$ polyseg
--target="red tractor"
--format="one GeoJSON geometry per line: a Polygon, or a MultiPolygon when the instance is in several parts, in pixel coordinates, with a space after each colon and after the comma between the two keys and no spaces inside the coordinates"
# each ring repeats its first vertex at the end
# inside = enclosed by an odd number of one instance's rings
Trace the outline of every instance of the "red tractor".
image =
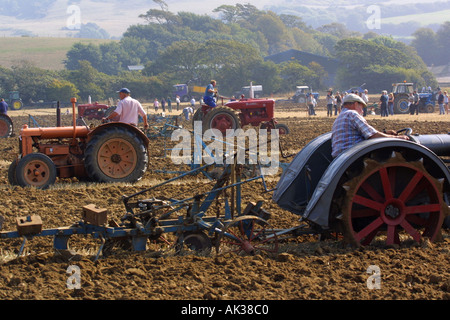
{"type": "Polygon", "coordinates": [[[277,123],[274,117],[275,101],[272,99],[248,99],[244,98],[234,101],[230,101],[224,104],[222,96],[222,104],[215,107],[204,105],[195,112],[193,119],[195,121],[202,121],[203,131],[210,129],[217,129],[225,134],[227,129],[237,129],[249,125],[259,127],[263,129],[279,129],[280,134],[289,134],[289,128],[284,124],[277,123]]]}
{"type": "Polygon", "coordinates": [[[83,118],[90,119],[96,119],[100,120],[105,117],[106,117],[108,113],[111,108],[115,108],[104,104],[100,104],[97,102],[94,103],[78,105],[78,116],[83,118]]]}
{"type": "Polygon", "coordinates": [[[86,125],[77,125],[75,110],[76,99],[72,99],[73,111],[73,126],[65,126],[31,128],[25,124],[21,130],[19,140],[19,148],[20,152],[16,159],[11,162],[8,172],[8,179],[11,185],[28,186],[44,189],[55,183],[57,178],[69,178],[76,177],[82,180],[104,183],[122,182],[131,183],[140,180],[148,168],[148,138],[140,129],[127,123],[111,122],[92,128],[86,125]]]}

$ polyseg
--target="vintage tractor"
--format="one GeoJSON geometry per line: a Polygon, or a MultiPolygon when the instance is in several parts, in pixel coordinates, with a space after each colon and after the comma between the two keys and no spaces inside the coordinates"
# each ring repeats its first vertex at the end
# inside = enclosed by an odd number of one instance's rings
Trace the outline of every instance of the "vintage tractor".
{"type": "Polygon", "coordinates": [[[193,121],[202,121],[203,131],[210,129],[218,129],[224,136],[227,129],[238,129],[248,125],[259,127],[263,129],[279,129],[280,134],[289,134],[289,129],[287,125],[278,123],[274,118],[275,102],[273,99],[261,99],[243,98],[235,101],[223,102],[225,98],[221,97],[222,104],[213,108],[203,104],[195,113],[193,117],[193,121]]]}
{"type": "Polygon", "coordinates": [[[309,94],[311,93],[318,102],[319,100],[319,93],[317,92],[312,92],[312,90],[307,86],[298,86],[296,87],[296,91],[294,94],[292,98],[296,103],[306,103],[308,95],[309,94]]]}
{"type": "Polygon", "coordinates": [[[99,104],[98,102],[94,102],[96,103],[82,104],[77,106],[78,110],[78,117],[80,117],[88,119],[88,120],[95,119],[101,120],[102,118],[107,117],[109,112],[113,112],[112,111],[114,107],[111,107],[105,104],[99,104]]]}
{"type": "Polygon", "coordinates": [[[8,115],[4,114],[0,114],[0,138],[7,138],[12,136],[13,134],[13,122],[12,120],[8,115]]]}
{"type": "Polygon", "coordinates": [[[77,125],[75,105],[77,100],[72,98],[73,112],[73,126],[63,127],[59,126],[40,128],[31,128],[26,125],[20,130],[19,145],[20,154],[10,165],[8,172],[9,182],[14,185],[29,186],[44,189],[55,183],[56,178],[70,178],[75,177],[81,180],[88,180],[96,182],[135,182],[142,178],[148,166],[148,138],[140,129],[129,124],[117,122],[106,123],[94,128],[90,128],[86,125],[77,125]]]}
{"type": "Polygon", "coordinates": [[[425,238],[433,241],[439,239],[441,227],[449,211],[450,191],[450,173],[449,169],[450,143],[450,134],[424,135],[412,135],[409,128],[401,130],[410,137],[410,141],[390,138],[369,139],[354,146],[333,159],[331,155],[331,133],[324,134],[315,139],[299,152],[283,174],[274,192],[273,199],[280,207],[299,215],[320,233],[326,232],[343,234],[347,241],[358,246],[370,244],[376,236],[383,235],[376,241],[383,241],[388,245],[398,244],[413,240],[419,242],[425,238]]]}
{"type": "MultiPolygon", "coordinates": [[[[402,82],[404,83],[394,83],[392,92],[394,95],[394,114],[410,114],[410,94],[412,94],[414,90],[414,84],[412,83],[402,82]]],[[[419,99],[419,113],[435,113],[435,94],[431,93],[418,93],[419,99]]]]}
{"type": "Polygon", "coordinates": [[[9,93],[9,97],[4,100],[9,104],[9,109],[14,110],[19,110],[23,108],[23,102],[18,91],[12,91],[10,92],[9,93]]]}

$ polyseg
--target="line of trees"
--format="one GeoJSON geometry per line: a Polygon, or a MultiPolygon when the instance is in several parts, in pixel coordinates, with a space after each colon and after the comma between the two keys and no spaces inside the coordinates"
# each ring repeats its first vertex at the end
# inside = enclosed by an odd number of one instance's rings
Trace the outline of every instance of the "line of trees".
{"type": "Polygon", "coordinates": [[[371,33],[363,35],[350,31],[343,24],[333,23],[314,29],[305,25],[299,17],[259,10],[251,5],[220,6],[213,11],[220,13],[221,19],[214,19],[208,16],[184,12],[171,13],[163,0],[153,0],[160,5],[160,9],[151,9],[140,16],[146,23],[132,26],[125,32],[121,40],[98,45],[77,43],[69,51],[65,62],[66,70],[58,72],[39,69],[24,63],[9,69],[0,70],[0,86],[3,92],[19,90],[24,100],[69,100],[73,95],[83,101],[89,97],[99,101],[115,96],[118,88],[129,87],[136,98],[148,100],[169,96],[173,85],[195,79],[204,85],[214,78],[218,81],[221,94],[230,95],[251,81],[255,84],[262,84],[267,93],[284,93],[293,91],[296,85],[305,84],[317,89],[325,89],[324,81],[328,75],[324,67],[315,62],[303,66],[296,59],[277,64],[263,58],[268,55],[294,49],[332,58],[340,61],[335,87],[343,89],[364,83],[373,91],[385,90],[393,82],[410,81],[421,87],[425,85],[437,86],[436,81],[414,48],[391,38],[371,33]],[[130,71],[126,68],[131,65],[145,65],[142,71],[130,71]]]}

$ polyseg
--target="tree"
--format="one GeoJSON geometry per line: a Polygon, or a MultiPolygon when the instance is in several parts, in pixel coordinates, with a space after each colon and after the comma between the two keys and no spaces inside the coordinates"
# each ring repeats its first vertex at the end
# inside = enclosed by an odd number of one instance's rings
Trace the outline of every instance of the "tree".
{"type": "Polygon", "coordinates": [[[79,97],[78,95],[79,91],[74,84],[66,80],[62,79],[53,79],[49,84],[46,91],[46,96],[49,101],[59,101],[68,102],[73,97],[78,99],[79,97]]]}
{"type": "Polygon", "coordinates": [[[75,70],[80,67],[79,61],[86,60],[84,61],[89,61],[91,65],[95,68],[99,68],[102,60],[101,52],[99,47],[93,44],[85,44],[81,43],[75,43],[72,47],[67,54],[67,59],[64,61],[66,69],[71,70],[75,70]]]}
{"type": "Polygon", "coordinates": [[[437,37],[434,31],[430,28],[419,28],[412,34],[414,38],[411,42],[411,46],[416,49],[417,53],[423,60],[428,66],[437,62],[438,50],[436,50],[438,47],[438,42],[437,37]],[[435,49],[430,49],[431,48],[437,48],[435,49]]]}

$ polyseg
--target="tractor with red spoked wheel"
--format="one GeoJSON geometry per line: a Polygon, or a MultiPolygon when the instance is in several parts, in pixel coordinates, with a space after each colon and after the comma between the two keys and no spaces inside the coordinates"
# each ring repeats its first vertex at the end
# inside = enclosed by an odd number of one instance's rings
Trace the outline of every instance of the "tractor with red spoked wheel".
{"type": "Polygon", "coordinates": [[[243,98],[237,100],[224,103],[224,98],[220,96],[221,103],[214,108],[204,104],[194,113],[193,121],[202,121],[203,132],[209,129],[218,129],[224,136],[227,129],[235,130],[243,127],[249,125],[263,129],[278,129],[280,134],[288,134],[289,130],[288,126],[277,122],[274,116],[275,106],[275,101],[272,99],[265,99],[243,98]]]}
{"type": "Polygon", "coordinates": [[[11,162],[8,172],[8,179],[11,185],[28,186],[44,189],[55,183],[57,178],[71,178],[75,177],[82,180],[104,183],[113,182],[122,182],[131,183],[140,180],[146,171],[148,164],[148,138],[139,128],[125,123],[115,122],[106,123],[94,128],[77,123],[75,108],[76,99],[72,99],[73,111],[73,126],[39,127],[34,129],[25,124],[20,132],[19,141],[19,148],[20,152],[16,159],[11,162]]]}
{"type": "Polygon", "coordinates": [[[12,136],[13,134],[13,122],[12,120],[8,115],[4,114],[0,114],[0,138],[7,138],[12,136]]]}

